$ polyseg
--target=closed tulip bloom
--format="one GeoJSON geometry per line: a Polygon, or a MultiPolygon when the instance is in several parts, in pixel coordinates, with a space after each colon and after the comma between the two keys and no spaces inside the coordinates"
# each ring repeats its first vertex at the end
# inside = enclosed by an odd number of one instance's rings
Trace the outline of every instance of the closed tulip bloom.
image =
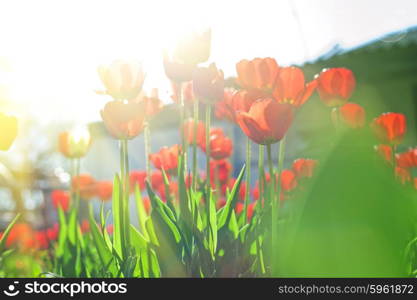
{"type": "Polygon", "coordinates": [[[380,156],[382,158],[389,163],[392,163],[392,147],[388,145],[381,144],[376,146],[375,145],[375,150],[380,156]]]}
{"type": "Polygon", "coordinates": [[[340,121],[341,123],[346,125],[351,128],[355,129],[358,128],[362,128],[365,124],[366,113],[363,107],[355,103],[349,103],[345,104],[338,109],[332,110],[332,119],[336,122],[340,121]]]}
{"type": "Polygon", "coordinates": [[[145,189],[145,185],[146,175],[147,177],[146,171],[131,171],[129,175],[130,188],[131,192],[133,192],[135,188],[136,185],[138,185],[140,190],[142,191],[145,189]]]}
{"type": "Polygon", "coordinates": [[[317,161],[312,159],[305,159],[302,158],[295,160],[292,165],[292,169],[296,175],[297,179],[306,178],[311,178],[313,175],[314,170],[317,164],[317,161]]]}
{"type": "Polygon", "coordinates": [[[90,224],[88,220],[82,220],[81,224],[80,225],[81,232],[84,234],[89,232],[90,230],[90,224]]]}
{"type": "Polygon", "coordinates": [[[293,120],[294,114],[292,105],[288,104],[281,104],[270,98],[258,100],[253,103],[249,111],[250,112],[239,112],[237,116],[237,122],[242,130],[250,139],[256,143],[264,145],[276,143],[284,137],[288,130],[293,120]]]}
{"type": "Polygon", "coordinates": [[[190,34],[183,36],[177,44],[175,48],[173,53],[173,57],[177,60],[183,63],[190,65],[196,65],[207,61],[210,55],[211,41],[211,30],[210,29],[200,32],[193,32],[190,34]]]}
{"type": "Polygon", "coordinates": [[[405,168],[410,168],[417,167],[417,148],[413,149],[411,149],[407,151],[402,153],[396,154],[396,164],[398,167],[405,168]]]}
{"type": "Polygon", "coordinates": [[[55,223],[54,225],[46,230],[46,232],[48,240],[53,241],[57,240],[59,231],[59,227],[58,223],[55,223]]]}
{"type": "Polygon", "coordinates": [[[195,65],[190,64],[186,64],[176,60],[175,58],[171,57],[165,52],[164,55],[163,64],[166,76],[173,82],[177,83],[178,84],[192,80],[193,76],[193,72],[195,71],[196,67],[195,65]]]}
{"type": "Polygon", "coordinates": [[[217,69],[216,65],[213,63],[208,67],[200,67],[196,69],[193,75],[193,90],[195,97],[204,103],[209,104],[213,104],[219,101],[223,100],[224,94],[224,76],[222,71],[217,69]]]}
{"type": "Polygon", "coordinates": [[[70,196],[68,192],[61,190],[53,190],[51,194],[51,198],[53,206],[54,206],[57,210],[59,206],[64,211],[68,211],[70,202],[70,196]]]}
{"type": "Polygon", "coordinates": [[[211,160],[210,163],[210,181],[214,186],[218,181],[221,185],[222,184],[226,183],[230,177],[232,167],[231,163],[227,160],[223,159],[224,160],[211,160]]]}
{"type": "MultiPolygon", "coordinates": [[[[232,154],[233,148],[233,144],[231,139],[226,136],[221,128],[213,128],[210,132],[210,157],[217,160],[223,159],[228,157],[232,154]]],[[[205,140],[201,145],[202,150],[205,152],[206,150],[205,140]]]]}
{"type": "Polygon", "coordinates": [[[292,105],[298,107],[302,106],[310,97],[314,91],[318,83],[314,80],[307,84],[305,82],[304,73],[300,68],[294,67],[284,67],[286,68],[281,68],[277,76],[274,87],[273,94],[274,99],[280,103],[287,103],[292,105]]]}
{"type": "Polygon", "coordinates": [[[145,78],[145,74],[141,64],[136,62],[130,62],[118,60],[107,66],[101,66],[97,69],[101,80],[105,86],[106,90],[102,93],[108,94],[117,100],[131,100],[138,96],[142,88],[145,78]]]}
{"type": "Polygon", "coordinates": [[[80,158],[86,155],[91,145],[91,136],[89,130],[86,128],[81,128],[68,132],[62,132],[59,136],[59,150],[65,157],[72,158],[80,158]]]}
{"type": "Polygon", "coordinates": [[[276,78],[280,69],[275,59],[267,57],[269,58],[256,58],[252,60],[242,60],[236,64],[237,76],[237,81],[239,85],[245,89],[250,90],[256,89],[268,94],[272,92],[275,84],[276,78]]]}
{"type": "Polygon", "coordinates": [[[398,113],[384,113],[377,118],[373,120],[372,127],[376,135],[382,142],[395,145],[400,144],[402,141],[406,132],[406,119],[405,115],[398,113]]]}
{"type": "Polygon", "coordinates": [[[344,68],[332,68],[328,69],[325,69],[318,75],[317,80],[317,88],[320,98],[327,106],[331,107],[335,107],[340,106],[344,104],[348,101],[352,94],[355,88],[356,82],[353,72],[351,70],[344,68]]]}
{"type": "Polygon", "coordinates": [[[96,194],[99,199],[104,202],[112,199],[113,185],[114,184],[110,181],[98,181],[95,186],[96,190],[96,194]]]}
{"type": "Polygon", "coordinates": [[[281,173],[280,178],[282,191],[289,192],[293,190],[297,187],[297,180],[296,175],[293,171],[288,169],[284,169],[281,173]]]}
{"type": "Polygon", "coordinates": [[[90,199],[96,196],[96,191],[95,187],[96,181],[91,175],[87,174],[81,174],[72,178],[72,187],[75,191],[80,193],[81,198],[85,199],[86,200],[90,199]]]}
{"type": "Polygon", "coordinates": [[[143,102],[135,103],[137,102],[129,102],[127,103],[119,101],[112,101],[107,103],[101,111],[101,116],[108,131],[114,138],[119,139],[131,139],[135,137],[142,132],[146,115],[146,104],[143,102]]]}
{"type": "Polygon", "coordinates": [[[203,122],[199,121],[197,125],[197,133],[195,137],[194,132],[194,121],[193,119],[189,119],[184,122],[184,124],[183,133],[188,144],[190,144],[190,145],[194,143],[194,140],[196,140],[196,144],[201,147],[201,146],[205,145],[205,127],[203,122]]]}
{"type": "Polygon", "coordinates": [[[149,157],[150,160],[157,169],[164,170],[167,172],[173,171],[177,169],[178,163],[178,158],[181,148],[179,145],[174,145],[170,147],[163,147],[156,153],[150,154],[149,157]]]}
{"type": "Polygon", "coordinates": [[[17,118],[0,113],[0,127],[1,131],[0,142],[0,150],[2,151],[6,151],[10,148],[16,137],[18,132],[18,123],[17,118]]]}

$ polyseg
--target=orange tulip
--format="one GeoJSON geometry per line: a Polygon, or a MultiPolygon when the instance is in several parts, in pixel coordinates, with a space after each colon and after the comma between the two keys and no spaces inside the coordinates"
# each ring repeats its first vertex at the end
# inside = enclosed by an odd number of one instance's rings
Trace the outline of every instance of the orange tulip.
{"type": "Polygon", "coordinates": [[[332,107],[340,106],[346,103],[351,96],[352,93],[355,88],[356,82],[353,72],[351,70],[344,68],[331,68],[329,69],[325,69],[318,75],[317,80],[317,88],[320,98],[327,106],[332,107]]]}
{"type": "Polygon", "coordinates": [[[406,183],[411,181],[411,174],[409,170],[400,167],[396,167],[395,170],[395,174],[397,178],[402,184],[406,184],[406,183]]]}
{"type": "Polygon", "coordinates": [[[81,198],[88,200],[96,196],[96,191],[95,186],[96,182],[94,178],[91,175],[87,174],[81,174],[72,178],[72,187],[75,191],[80,193],[81,198]]]}
{"type": "Polygon", "coordinates": [[[293,106],[289,104],[281,104],[270,98],[264,98],[253,103],[249,111],[250,112],[238,112],[237,121],[242,130],[250,139],[259,144],[263,144],[263,145],[275,143],[282,139],[285,135],[291,124],[293,119],[293,106]]]}
{"type": "Polygon", "coordinates": [[[312,159],[305,159],[302,158],[295,160],[292,165],[292,169],[296,175],[297,179],[306,178],[310,178],[313,176],[313,172],[317,164],[317,161],[312,159]]]}
{"type": "Polygon", "coordinates": [[[239,85],[245,89],[250,90],[256,89],[266,93],[270,93],[273,89],[275,84],[276,78],[280,69],[274,58],[256,58],[252,60],[242,60],[236,64],[237,76],[237,81],[239,85]]]}
{"type": "Polygon", "coordinates": [[[350,103],[345,104],[338,109],[334,109],[332,112],[332,118],[335,123],[337,123],[339,119],[341,123],[346,125],[351,128],[362,128],[365,124],[365,117],[366,113],[363,107],[355,103],[350,103]]]}
{"type": "MultiPolygon", "coordinates": [[[[231,139],[226,136],[225,135],[222,129],[218,128],[213,128],[210,132],[210,138],[209,136],[210,146],[210,157],[217,160],[223,159],[228,157],[232,154],[233,148],[233,144],[231,139]]],[[[205,153],[206,150],[205,140],[200,146],[205,153]]]]}
{"type": "Polygon", "coordinates": [[[101,93],[107,94],[118,100],[130,100],[136,98],[140,92],[142,88],[145,77],[145,74],[140,63],[118,60],[107,66],[101,66],[97,69],[101,80],[107,89],[101,93]]]}
{"type": "Polygon", "coordinates": [[[100,181],[95,184],[96,192],[96,194],[100,200],[104,202],[112,199],[113,185],[114,184],[110,181],[100,181]]]}
{"type": "Polygon", "coordinates": [[[377,118],[373,120],[372,126],[376,135],[382,142],[396,145],[401,143],[403,139],[406,132],[406,119],[405,115],[398,113],[384,113],[377,118]]]}
{"type": "Polygon", "coordinates": [[[219,101],[223,100],[224,94],[224,78],[223,71],[217,69],[216,65],[213,63],[208,67],[200,67],[196,69],[193,75],[193,90],[195,97],[204,103],[209,104],[213,104],[219,101]]]}
{"type": "Polygon", "coordinates": [[[375,145],[375,149],[381,157],[382,158],[389,163],[392,163],[392,147],[391,147],[388,145],[381,144],[376,146],[375,145]]]}
{"type": "Polygon", "coordinates": [[[53,190],[51,194],[51,198],[53,206],[57,209],[60,206],[63,211],[68,211],[70,202],[70,196],[68,192],[61,190],[53,190]]]}
{"type": "Polygon", "coordinates": [[[396,164],[398,167],[405,168],[410,168],[417,167],[417,148],[414,148],[402,153],[396,154],[396,164]]]}
{"type": "Polygon", "coordinates": [[[211,160],[210,163],[210,181],[214,186],[218,181],[221,185],[222,184],[226,183],[229,179],[231,173],[232,167],[231,163],[224,159],[222,160],[211,160]]]}
{"type": "Polygon", "coordinates": [[[131,171],[129,175],[130,185],[131,192],[133,192],[136,185],[138,185],[140,190],[142,191],[145,189],[145,185],[146,175],[147,177],[146,171],[131,171]]]}
{"type": "Polygon", "coordinates": [[[181,148],[178,144],[170,147],[163,147],[156,153],[150,154],[149,157],[150,160],[156,168],[161,170],[165,170],[165,172],[175,171],[177,169],[178,163],[178,157],[181,150],[181,148]]]}
{"type": "Polygon", "coordinates": [[[17,118],[16,118],[12,116],[8,116],[0,112],[0,127],[1,131],[0,144],[0,150],[3,151],[7,151],[11,146],[17,135],[18,131],[18,125],[17,118]]]}
{"type": "Polygon", "coordinates": [[[297,182],[296,175],[292,170],[284,169],[281,173],[280,178],[280,182],[282,190],[286,192],[289,192],[293,190],[297,187],[297,182]]]}
{"type": "Polygon", "coordinates": [[[70,158],[80,158],[86,155],[91,145],[91,136],[88,129],[78,129],[68,132],[62,132],[59,136],[59,140],[58,144],[59,150],[65,157],[70,158]]]}
{"type": "Polygon", "coordinates": [[[105,125],[108,131],[114,138],[119,139],[131,139],[137,136],[143,130],[146,113],[146,105],[143,101],[138,103],[132,102],[127,103],[119,101],[111,101],[106,104],[103,110],[101,110],[101,115],[105,125]]]}
{"type": "Polygon", "coordinates": [[[306,85],[305,80],[303,72],[300,68],[294,67],[284,67],[286,68],[281,68],[277,75],[274,87],[273,94],[274,99],[280,103],[287,103],[292,105],[296,107],[300,107],[307,101],[314,91],[318,83],[314,80],[306,85]]]}

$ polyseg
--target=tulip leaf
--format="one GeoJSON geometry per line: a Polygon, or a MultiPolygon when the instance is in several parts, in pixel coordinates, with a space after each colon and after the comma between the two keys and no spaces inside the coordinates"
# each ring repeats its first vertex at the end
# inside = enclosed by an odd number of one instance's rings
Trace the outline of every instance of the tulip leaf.
{"type": "Polygon", "coordinates": [[[20,214],[17,214],[14,218],[9,224],[5,230],[0,240],[0,252],[3,252],[5,248],[8,236],[9,236],[11,230],[17,221],[20,217],[20,214]]]}
{"type": "Polygon", "coordinates": [[[122,206],[122,201],[119,176],[116,174],[114,178],[113,185],[112,205],[113,221],[114,228],[113,239],[114,249],[120,257],[122,254],[122,226],[121,222],[122,206]]]}

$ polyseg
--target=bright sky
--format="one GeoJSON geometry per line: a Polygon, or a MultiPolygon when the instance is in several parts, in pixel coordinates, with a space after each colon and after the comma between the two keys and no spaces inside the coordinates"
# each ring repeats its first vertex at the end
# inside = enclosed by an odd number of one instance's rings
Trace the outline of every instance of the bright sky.
{"type": "Polygon", "coordinates": [[[259,56],[271,56],[276,58],[279,64],[301,63],[328,51],[337,43],[344,47],[351,47],[389,32],[402,29],[417,24],[417,0],[382,1],[378,0],[265,0],[248,1],[186,0],[112,1],[99,0],[67,1],[47,0],[30,1],[1,1],[0,8],[0,99],[11,99],[16,106],[8,109],[20,110],[20,114],[31,113],[44,120],[76,120],[85,122],[100,119],[99,111],[107,99],[93,92],[101,87],[96,70],[98,65],[109,63],[115,59],[133,59],[143,61],[148,75],[144,88],[160,87],[163,99],[169,99],[168,82],[162,73],[162,50],[172,45],[181,32],[211,26],[213,39],[211,59],[229,75],[233,75],[235,63],[241,59],[259,56]]]}

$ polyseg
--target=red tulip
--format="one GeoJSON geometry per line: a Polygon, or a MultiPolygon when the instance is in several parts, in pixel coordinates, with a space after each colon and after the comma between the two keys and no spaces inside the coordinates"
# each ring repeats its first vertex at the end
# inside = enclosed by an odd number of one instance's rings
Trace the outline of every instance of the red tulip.
{"type": "Polygon", "coordinates": [[[210,180],[212,184],[216,184],[217,180],[220,184],[223,184],[227,182],[230,176],[231,170],[232,170],[232,166],[230,162],[224,159],[222,160],[214,160],[210,161],[210,180]]]}
{"type": "Polygon", "coordinates": [[[145,210],[148,215],[149,215],[151,209],[151,205],[149,197],[143,197],[142,199],[145,210]]]}
{"type": "Polygon", "coordinates": [[[145,185],[146,175],[147,177],[146,171],[131,171],[129,175],[130,184],[130,188],[133,193],[134,190],[136,185],[138,185],[140,190],[142,191],[145,189],[145,185]]]}
{"type": "Polygon", "coordinates": [[[417,148],[413,148],[415,149],[411,149],[403,153],[396,154],[396,164],[398,167],[405,168],[410,168],[417,167],[417,148]]]}
{"type": "Polygon", "coordinates": [[[332,113],[333,120],[337,126],[338,119],[343,124],[347,125],[349,127],[354,129],[363,127],[365,124],[365,117],[366,113],[363,107],[355,103],[350,102],[345,104],[338,109],[333,110],[332,113]]]}
{"type": "Polygon", "coordinates": [[[256,89],[266,93],[271,93],[275,84],[276,78],[280,69],[274,58],[256,58],[252,60],[243,60],[237,63],[236,67],[238,78],[237,76],[237,81],[239,85],[248,90],[256,89]]]}
{"type": "Polygon", "coordinates": [[[47,249],[49,245],[49,242],[47,236],[46,231],[38,231],[35,233],[35,237],[37,248],[42,249],[47,249]]]}
{"type": "Polygon", "coordinates": [[[406,183],[411,181],[411,174],[409,170],[400,167],[396,167],[395,170],[396,177],[399,179],[402,184],[406,184],[406,183]]]}
{"type": "Polygon", "coordinates": [[[103,110],[101,110],[101,115],[105,125],[108,131],[114,138],[119,139],[131,139],[137,136],[143,130],[146,113],[146,103],[142,101],[138,103],[132,102],[127,103],[119,101],[111,101],[106,104],[103,110]]]}
{"type": "Polygon", "coordinates": [[[156,153],[150,154],[149,157],[150,160],[157,169],[164,170],[167,172],[176,170],[176,169],[178,165],[178,158],[180,151],[181,147],[178,145],[173,145],[175,146],[167,147],[163,147],[156,153]]]}
{"type": "Polygon", "coordinates": [[[288,104],[281,104],[270,98],[259,100],[253,103],[248,113],[243,112],[239,112],[237,116],[237,122],[242,130],[250,139],[259,144],[271,144],[279,141],[284,137],[292,122],[293,118],[293,107],[288,104]]]}
{"type": "Polygon", "coordinates": [[[340,106],[346,103],[351,96],[356,84],[355,78],[353,73],[351,70],[344,68],[332,68],[328,69],[324,69],[317,78],[318,83],[317,88],[319,95],[321,99],[327,106],[331,107],[340,106]]]}
{"type": "Polygon", "coordinates": [[[90,224],[88,220],[83,220],[81,223],[80,229],[81,227],[81,232],[84,234],[90,231],[90,224]]]}
{"type": "Polygon", "coordinates": [[[200,32],[193,32],[182,37],[176,46],[173,53],[173,57],[178,60],[186,64],[192,65],[196,65],[207,61],[210,55],[211,41],[211,29],[200,32]]]}
{"type": "MultiPolygon", "coordinates": [[[[171,182],[173,181],[169,182],[169,194],[175,198],[177,197],[178,193],[178,184],[175,182],[171,182]]],[[[157,191],[163,201],[166,202],[166,189],[165,184],[162,184],[157,187],[157,191]]]]}
{"type": "MultiPolygon", "coordinates": [[[[159,186],[164,184],[164,179],[162,171],[158,170],[154,170],[151,175],[151,185],[153,189],[157,189],[159,186]]],[[[165,174],[167,175],[168,179],[170,179],[170,177],[169,173],[165,174]]]]}
{"type": "Polygon", "coordinates": [[[2,133],[1,132],[0,143],[0,150],[2,151],[6,151],[10,148],[16,137],[18,133],[18,123],[17,118],[0,113],[0,129],[2,133]]]}
{"type": "Polygon", "coordinates": [[[402,142],[403,139],[406,132],[406,119],[405,115],[398,113],[384,113],[377,118],[373,120],[372,126],[376,135],[382,142],[396,145],[402,142]]]}
{"type": "Polygon", "coordinates": [[[142,88],[145,77],[145,74],[140,63],[132,62],[128,62],[119,60],[114,62],[109,66],[101,66],[97,69],[101,80],[107,89],[102,92],[111,96],[117,100],[130,100],[135,98],[140,92],[142,88]]]}
{"type": "Polygon", "coordinates": [[[72,178],[72,187],[75,191],[80,193],[81,198],[88,200],[96,196],[96,191],[95,186],[96,182],[92,176],[88,174],[81,174],[72,178]]]}
{"type": "Polygon", "coordinates": [[[285,169],[281,172],[280,179],[281,183],[281,187],[283,191],[287,192],[291,191],[297,187],[297,181],[295,173],[291,170],[285,169]]]}
{"type": "Polygon", "coordinates": [[[208,104],[213,104],[219,101],[223,100],[224,94],[224,76],[222,71],[217,69],[216,65],[214,63],[207,67],[200,67],[196,69],[193,75],[193,90],[195,97],[199,99],[202,102],[208,104]]]}
{"type": "Polygon", "coordinates": [[[109,235],[112,235],[114,232],[114,226],[113,224],[109,224],[106,228],[107,231],[109,235]]]}
{"type": "Polygon", "coordinates": [[[25,223],[16,223],[11,229],[8,237],[6,241],[6,246],[9,248],[13,246],[15,246],[24,251],[26,251],[35,248],[36,244],[34,238],[35,233],[31,226],[29,224],[25,223]]]}
{"type": "Polygon", "coordinates": [[[48,240],[53,241],[57,240],[59,231],[59,226],[56,222],[54,225],[46,230],[46,232],[48,240]]]}
{"type": "Polygon", "coordinates": [[[287,103],[292,105],[296,107],[300,107],[302,105],[307,101],[314,91],[318,83],[315,80],[307,84],[306,85],[303,72],[300,68],[294,67],[284,67],[286,68],[281,68],[277,76],[274,87],[273,94],[274,99],[281,103],[287,103]]]}
{"type": "Polygon", "coordinates": [[[391,147],[388,145],[381,144],[376,146],[375,145],[375,149],[383,159],[390,163],[392,163],[392,147],[391,147]]]}
{"type": "Polygon", "coordinates": [[[112,199],[113,185],[114,184],[110,181],[100,181],[96,183],[96,194],[102,202],[107,201],[108,201],[112,199]]]}
{"type": "Polygon", "coordinates": [[[292,165],[292,169],[296,175],[297,179],[306,178],[310,178],[313,176],[313,172],[317,164],[317,161],[312,159],[305,159],[302,158],[295,160],[292,165]]]}
{"type": "Polygon", "coordinates": [[[69,207],[70,200],[70,196],[68,192],[61,190],[54,190],[53,192],[52,190],[51,197],[52,203],[55,208],[62,207],[60,208],[64,211],[68,211],[69,207]]]}
{"type": "MultiPolygon", "coordinates": [[[[228,157],[232,154],[233,148],[233,144],[231,139],[224,135],[224,133],[222,129],[218,128],[213,128],[210,132],[210,139],[209,137],[210,145],[210,157],[217,160],[223,159],[228,157]]],[[[200,146],[204,152],[206,151],[206,147],[205,142],[204,143],[200,145],[200,146]]]]}
{"type": "Polygon", "coordinates": [[[194,123],[193,119],[189,119],[184,122],[184,124],[183,133],[188,144],[192,145],[193,144],[195,139],[196,139],[196,144],[201,147],[201,146],[205,144],[205,127],[203,122],[199,121],[197,125],[197,134],[195,138],[194,133],[194,123]]]}
{"type": "MultiPolygon", "coordinates": [[[[252,218],[254,210],[256,203],[257,202],[252,202],[251,204],[250,202],[247,208],[247,216],[250,220],[252,218]]],[[[238,214],[242,213],[244,208],[244,204],[242,203],[237,203],[235,208],[235,212],[238,214]]]]}

